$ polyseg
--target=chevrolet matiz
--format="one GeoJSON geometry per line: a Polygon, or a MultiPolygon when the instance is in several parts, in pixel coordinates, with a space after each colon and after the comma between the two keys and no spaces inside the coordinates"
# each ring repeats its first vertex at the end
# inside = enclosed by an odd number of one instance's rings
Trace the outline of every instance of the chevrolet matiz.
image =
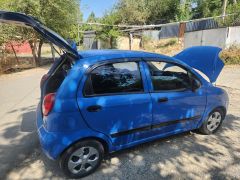
{"type": "Polygon", "coordinates": [[[98,168],[105,154],[127,148],[159,138],[197,129],[204,134],[211,134],[217,131],[225,118],[228,105],[228,95],[224,90],[214,85],[224,65],[219,56],[221,49],[216,47],[205,46],[189,48],[172,57],[152,53],[136,51],[102,50],[77,51],[59,35],[47,28],[34,18],[20,13],[0,11],[0,22],[30,27],[37,31],[44,38],[62,50],[63,54],[53,64],[48,73],[43,76],[41,82],[41,99],[37,111],[37,125],[40,142],[44,152],[50,159],[59,160],[60,166],[66,175],[72,178],[79,178],[90,174],[98,168]]]}

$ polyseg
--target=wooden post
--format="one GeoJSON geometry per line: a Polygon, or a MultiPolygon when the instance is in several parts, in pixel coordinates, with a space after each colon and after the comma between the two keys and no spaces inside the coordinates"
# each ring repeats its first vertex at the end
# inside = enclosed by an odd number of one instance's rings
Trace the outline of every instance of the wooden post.
{"type": "Polygon", "coordinates": [[[130,31],[129,36],[129,50],[132,50],[132,45],[133,35],[130,31]]]}
{"type": "Polygon", "coordinates": [[[228,0],[224,0],[223,5],[223,12],[222,13],[223,17],[223,21],[224,21],[226,13],[226,11],[228,0]]]}
{"type": "Polygon", "coordinates": [[[178,36],[179,40],[183,38],[185,33],[186,25],[186,23],[185,22],[181,22],[179,25],[179,32],[178,36]]]}

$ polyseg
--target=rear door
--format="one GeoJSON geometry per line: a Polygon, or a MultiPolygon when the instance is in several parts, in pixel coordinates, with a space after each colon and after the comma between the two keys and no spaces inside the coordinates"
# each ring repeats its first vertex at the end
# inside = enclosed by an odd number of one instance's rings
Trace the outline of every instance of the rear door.
{"type": "Polygon", "coordinates": [[[145,63],[146,67],[146,72],[149,80],[150,92],[153,104],[153,112],[152,133],[156,135],[160,133],[163,134],[175,133],[184,131],[189,130],[195,127],[200,120],[204,112],[206,103],[206,95],[205,88],[201,86],[200,82],[194,77],[194,83],[196,87],[194,91],[192,89],[192,84],[190,80],[190,76],[194,76],[184,68],[177,64],[168,63],[159,61],[149,61],[145,63]]]}
{"type": "Polygon", "coordinates": [[[132,60],[131,62],[123,62],[120,60],[117,62],[111,62],[100,65],[90,71],[83,80],[79,89],[78,98],[78,102],[82,113],[87,123],[92,129],[110,136],[116,146],[129,143],[138,140],[139,138],[138,134],[144,131],[149,131],[152,120],[151,97],[147,91],[145,74],[143,72],[142,62],[132,60]]]}

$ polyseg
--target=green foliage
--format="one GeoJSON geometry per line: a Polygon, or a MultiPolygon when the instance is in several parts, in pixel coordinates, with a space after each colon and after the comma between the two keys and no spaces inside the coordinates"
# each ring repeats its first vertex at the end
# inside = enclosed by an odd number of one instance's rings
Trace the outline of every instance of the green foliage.
{"type": "Polygon", "coordinates": [[[233,26],[240,25],[240,2],[236,3],[238,4],[229,4],[227,7],[227,12],[225,13],[230,14],[232,15],[226,17],[225,18],[220,20],[220,25],[225,26],[233,26]]]}
{"type": "MultiPolygon", "coordinates": [[[[99,31],[98,35],[100,39],[107,40],[105,39],[111,38],[116,39],[119,35],[120,37],[121,33],[118,28],[119,27],[107,26],[103,26],[99,31]]],[[[101,23],[110,25],[114,25],[119,23],[120,21],[118,14],[115,12],[111,12],[107,14],[100,20],[101,23]]]]}
{"type": "Polygon", "coordinates": [[[117,14],[121,20],[121,23],[126,24],[146,24],[146,22],[148,18],[150,13],[147,5],[148,5],[148,1],[144,0],[137,0],[139,1],[133,0],[120,0],[116,6],[115,8],[117,14]]]}
{"type": "Polygon", "coordinates": [[[209,17],[221,15],[222,13],[223,0],[197,0],[196,3],[197,3],[197,7],[195,13],[196,15],[195,16],[196,18],[209,17]]]}
{"type": "Polygon", "coordinates": [[[133,0],[120,0],[116,7],[115,8],[123,24],[136,24],[140,25],[145,24],[150,24],[163,23],[172,21],[176,20],[176,14],[181,14],[179,13],[180,9],[179,7],[180,5],[180,1],[178,0],[141,0],[137,1],[133,0]]]}
{"type": "MultiPolygon", "coordinates": [[[[194,12],[194,18],[198,18],[209,17],[218,16],[223,14],[223,0],[194,0],[194,1],[197,5],[194,12]]],[[[239,2],[240,1],[228,0],[227,3],[227,9],[226,14],[237,13],[239,14],[240,9],[239,2]],[[237,4],[235,3],[236,1],[237,3],[237,4]]]]}
{"type": "Polygon", "coordinates": [[[179,14],[180,0],[148,0],[146,9],[147,8],[149,13],[150,13],[147,19],[147,24],[153,24],[166,23],[171,22],[176,20],[176,15],[179,14]]]}
{"type": "Polygon", "coordinates": [[[181,4],[179,4],[178,9],[177,16],[176,14],[176,19],[177,21],[181,21],[190,20],[192,17],[192,3],[194,3],[190,0],[186,0],[181,4]]]}
{"type": "MultiPolygon", "coordinates": [[[[55,31],[66,38],[70,36],[70,35],[74,37],[71,38],[76,38],[77,32],[72,31],[74,30],[77,31],[72,27],[76,26],[77,22],[81,17],[80,11],[79,8],[79,1],[75,0],[3,0],[4,2],[0,4],[0,9],[11,11],[20,12],[24,13],[31,16],[35,17],[46,25],[46,26],[55,31]]],[[[25,33],[27,40],[29,35],[30,34],[26,33],[25,33]]]]}
{"type": "MultiPolygon", "coordinates": [[[[61,35],[66,38],[76,39],[78,34],[77,27],[77,21],[81,19],[79,0],[1,0],[0,9],[11,11],[24,13],[32,16],[43,22],[43,24],[57,32],[61,35]]],[[[43,39],[34,31],[32,29],[9,26],[7,27],[0,24],[1,28],[4,32],[1,36],[0,41],[0,47],[1,43],[10,42],[15,40],[22,41],[28,41],[31,47],[35,65],[39,65],[40,60],[41,56],[41,48],[43,43],[43,39]]]]}

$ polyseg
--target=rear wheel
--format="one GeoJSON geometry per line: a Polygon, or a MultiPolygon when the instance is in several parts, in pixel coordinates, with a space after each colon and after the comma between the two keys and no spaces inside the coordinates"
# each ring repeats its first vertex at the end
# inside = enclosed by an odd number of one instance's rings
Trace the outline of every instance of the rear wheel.
{"type": "Polygon", "coordinates": [[[104,150],[104,149],[101,143],[97,141],[93,140],[85,140],[87,141],[82,141],[75,144],[65,151],[60,160],[60,166],[66,175],[71,178],[80,178],[88,175],[94,172],[100,165],[103,158],[104,150]]]}
{"type": "Polygon", "coordinates": [[[203,123],[199,130],[200,130],[201,133],[209,135],[207,134],[210,134],[215,133],[219,128],[221,125],[224,118],[224,114],[222,110],[220,109],[216,109],[212,111],[209,115],[208,119],[205,121],[203,123]]]}

